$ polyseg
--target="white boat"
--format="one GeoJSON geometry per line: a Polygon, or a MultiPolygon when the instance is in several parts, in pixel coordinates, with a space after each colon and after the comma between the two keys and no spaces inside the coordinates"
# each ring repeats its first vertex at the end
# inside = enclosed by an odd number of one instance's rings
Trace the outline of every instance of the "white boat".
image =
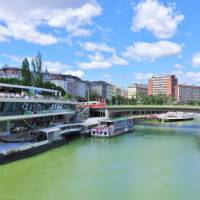
{"type": "Polygon", "coordinates": [[[168,113],[158,115],[158,120],[165,122],[172,122],[181,121],[192,120],[194,119],[194,115],[192,113],[176,112],[166,112],[168,113]]]}
{"type": "Polygon", "coordinates": [[[134,127],[134,124],[133,119],[129,118],[124,118],[122,119],[113,120],[109,119],[100,121],[98,125],[95,128],[91,129],[91,136],[96,137],[111,137],[123,134],[129,132],[133,131],[134,127]]]}

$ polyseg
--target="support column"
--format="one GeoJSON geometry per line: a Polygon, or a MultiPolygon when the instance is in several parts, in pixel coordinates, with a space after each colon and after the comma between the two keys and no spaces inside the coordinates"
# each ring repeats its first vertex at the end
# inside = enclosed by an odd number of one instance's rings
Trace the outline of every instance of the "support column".
{"type": "Polygon", "coordinates": [[[110,118],[110,114],[108,109],[105,109],[105,116],[106,118],[110,118]]]}
{"type": "Polygon", "coordinates": [[[9,135],[10,135],[10,127],[11,129],[10,121],[6,121],[6,130],[9,135]]]}

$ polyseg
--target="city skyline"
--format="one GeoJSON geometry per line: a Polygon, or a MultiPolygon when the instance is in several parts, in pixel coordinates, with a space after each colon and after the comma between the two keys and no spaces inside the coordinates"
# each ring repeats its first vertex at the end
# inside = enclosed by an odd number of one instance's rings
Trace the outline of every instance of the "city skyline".
{"type": "Polygon", "coordinates": [[[197,44],[200,42],[198,37],[200,30],[196,25],[200,16],[198,9],[194,1],[187,2],[162,0],[147,0],[143,1],[135,0],[127,0],[121,1],[116,4],[114,0],[109,1],[101,0],[86,0],[68,1],[62,0],[58,2],[54,0],[41,2],[37,0],[32,1],[31,3],[24,0],[20,0],[15,7],[10,7],[11,0],[5,2],[1,2],[0,9],[0,63],[2,67],[5,63],[12,66],[20,66],[23,58],[35,56],[38,50],[41,52],[43,57],[43,68],[47,67],[50,72],[64,73],[78,76],[85,80],[103,80],[127,88],[129,84],[135,82],[147,83],[147,81],[152,75],[167,74],[175,74],[181,83],[187,82],[187,83],[199,85],[200,79],[200,74],[199,70],[200,64],[200,48],[197,44]]]}

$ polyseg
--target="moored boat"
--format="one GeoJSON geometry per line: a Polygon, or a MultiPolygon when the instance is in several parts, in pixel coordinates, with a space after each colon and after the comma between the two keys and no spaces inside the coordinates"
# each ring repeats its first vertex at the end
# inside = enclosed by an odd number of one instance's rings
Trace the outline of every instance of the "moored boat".
{"type": "Polygon", "coordinates": [[[129,132],[133,131],[134,127],[134,124],[133,119],[129,118],[122,118],[124,119],[119,119],[115,120],[107,119],[100,121],[98,125],[95,128],[91,129],[91,136],[96,137],[111,137],[123,134],[129,132]]]}
{"type": "Polygon", "coordinates": [[[158,117],[158,121],[159,120],[163,122],[173,122],[182,121],[193,120],[194,118],[193,114],[189,113],[177,112],[166,112],[168,113],[158,115],[157,119],[158,117]]]}

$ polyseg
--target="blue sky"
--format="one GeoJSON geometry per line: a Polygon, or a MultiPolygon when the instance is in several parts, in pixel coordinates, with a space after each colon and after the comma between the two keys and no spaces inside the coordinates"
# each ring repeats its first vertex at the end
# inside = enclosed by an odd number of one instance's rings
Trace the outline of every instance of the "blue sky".
{"type": "Polygon", "coordinates": [[[13,66],[20,66],[22,59],[27,56],[30,59],[40,51],[43,58],[43,67],[48,69],[52,72],[71,74],[79,76],[86,80],[102,80],[111,81],[119,86],[126,87],[131,83],[136,82],[147,82],[147,79],[154,74],[175,74],[179,78],[179,82],[200,85],[200,74],[199,70],[200,66],[200,29],[198,24],[200,17],[200,2],[193,0],[179,0],[175,1],[163,0],[125,0],[121,1],[111,0],[43,0],[42,3],[38,0],[33,0],[29,2],[26,0],[18,0],[16,5],[11,6],[13,0],[1,1],[0,6],[0,66],[7,64],[13,66]]]}

